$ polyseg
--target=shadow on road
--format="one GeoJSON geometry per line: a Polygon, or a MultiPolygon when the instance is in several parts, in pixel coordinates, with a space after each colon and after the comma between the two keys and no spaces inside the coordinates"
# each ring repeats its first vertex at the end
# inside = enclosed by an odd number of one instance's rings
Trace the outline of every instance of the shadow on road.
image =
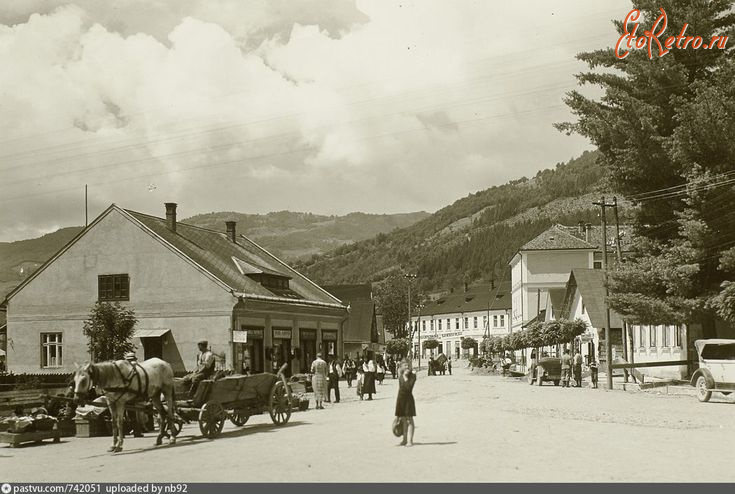
{"type": "Polygon", "coordinates": [[[448,441],[446,442],[415,442],[414,441],[413,446],[434,446],[449,445],[458,444],[458,442],[456,441],[448,441]]]}
{"type": "MultiPolygon", "coordinates": [[[[117,453],[106,452],[96,455],[82,458],[87,459],[111,456],[119,456],[134,455],[153,451],[190,446],[205,442],[216,441],[244,437],[256,433],[268,433],[273,432],[278,429],[284,429],[305,424],[308,422],[298,421],[291,421],[284,425],[266,424],[260,424],[248,426],[224,432],[215,438],[211,439],[206,438],[201,435],[188,436],[184,435],[179,435],[175,444],[164,444],[160,446],[152,445],[149,447],[127,450],[117,453]]],[[[149,438],[156,439],[153,435],[149,438]]]]}

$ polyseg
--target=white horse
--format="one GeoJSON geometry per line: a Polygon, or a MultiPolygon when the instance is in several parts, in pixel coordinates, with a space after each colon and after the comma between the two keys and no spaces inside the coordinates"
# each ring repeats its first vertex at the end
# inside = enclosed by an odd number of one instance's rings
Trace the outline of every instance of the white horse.
{"type": "Polygon", "coordinates": [[[126,403],[137,400],[151,401],[159,412],[161,419],[156,445],[162,444],[162,439],[166,432],[166,426],[170,431],[170,443],[174,445],[177,433],[174,425],[175,403],[173,371],[168,363],[158,358],[152,358],[140,363],[132,363],[126,360],[121,360],[77,366],[74,376],[74,387],[75,403],[84,404],[84,399],[92,385],[104,391],[112,418],[113,444],[108,451],[115,452],[122,451],[124,435],[123,423],[126,403]],[[162,394],[166,402],[165,409],[161,400],[162,394]]]}

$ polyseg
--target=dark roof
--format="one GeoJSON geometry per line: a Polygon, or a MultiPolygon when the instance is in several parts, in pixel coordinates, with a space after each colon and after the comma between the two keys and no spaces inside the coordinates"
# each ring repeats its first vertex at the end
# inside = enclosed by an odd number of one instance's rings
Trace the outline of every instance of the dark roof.
{"type": "Polygon", "coordinates": [[[183,253],[201,267],[237,292],[246,295],[274,296],[303,299],[311,301],[334,304],[339,301],[261,247],[242,235],[237,235],[237,243],[231,241],[225,233],[177,222],[176,233],[169,228],[165,219],[129,210],[124,211],[148,228],[156,235],[183,253]],[[262,273],[289,278],[289,290],[270,289],[251,278],[248,274],[262,274],[262,273]]]}
{"type": "Polygon", "coordinates": [[[2,310],[0,310],[0,329],[6,326],[7,324],[7,315],[6,311],[2,310]]]}
{"type": "MultiPolygon", "coordinates": [[[[577,226],[566,226],[557,224],[552,226],[521,247],[520,251],[537,250],[554,250],[601,249],[603,228],[598,225],[589,226],[589,235],[577,226]]],[[[632,250],[632,227],[628,225],[620,225],[621,251],[628,251],[632,250]]],[[[615,226],[607,226],[607,242],[611,253],[615,251],[615,226]]]]}
{"type": "Polygon", "coordinates": [[[503,282],[495,285],[494,287],[489,284],[485,284],[468,287],[467,291],[460,291],[451,293],[441,297],[434,301],[427,302],[421,311],[421,315],[434,315],[467,312],[487,311],[489,307],[492,310],[503,310],[511,308],[510,286],[510,282],[503,282]]]}
{"type": "MultiPolygon", "coordinates": [[[[574,268],[571,273],[567,286],[564,307],[564,317],[570,318],[571,305],[575,291],[579,290],[587,313],[593,326],[598,329],[606,327],[604,272],[598,269],[590,269],[574,268]]],[[[622,327],[622,320],[618,314],[611,310],[610,315],[612,328],[618,328],[622,327]]]]}
{"type": "Polygon", "coordinates": [[[324,285],[322,288],[343,302],[348,305],[353,301],[360,300],[372,300],[372,286],[369,282],[364,284],[352,284],[330,285],[324,285]]]}
{"type": "Polygon", "coordinates": [[[349,317],[347,322],[344,327],[343,338],[344,342],[378,342],[378,332],[375,308],[375,303],[371,300],[355,300],[350,305],[349,317]]]}

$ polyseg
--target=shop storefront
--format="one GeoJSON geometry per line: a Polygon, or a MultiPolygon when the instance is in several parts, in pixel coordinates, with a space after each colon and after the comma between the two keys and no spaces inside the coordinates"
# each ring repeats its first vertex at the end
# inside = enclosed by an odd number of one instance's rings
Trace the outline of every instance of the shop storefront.
{"type": "Polygon", "coordinates": [[[272,327],[273,335],[272,336],[273,346],[271,354],[273,370],[277,371],[285,362],[288,366],[285,371],[285,375],[290,378],[291,374],[291,349],[292,329],[283,327],[272,327]]]}
{"type": "Polygon", "coordinates": [[[335,330],[322,330],[322,350],[325,359],[333,358],[337,357],[337,335],[339,333],[335,330]]]}
{"type": "Polygon", "coordinates": [[[234,359],[235,357],[234,369],[238,372],[242,372],[259,373],[264,372],[263,344],[264,334],[264,327],[242,325],[240,330],[247,335],[245,342],[234,342],[234,359]]]}

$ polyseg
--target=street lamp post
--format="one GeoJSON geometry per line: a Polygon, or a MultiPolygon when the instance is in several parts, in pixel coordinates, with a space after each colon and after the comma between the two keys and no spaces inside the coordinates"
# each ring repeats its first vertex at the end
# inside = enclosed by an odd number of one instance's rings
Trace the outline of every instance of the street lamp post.
{"type": "Polygon", "coordinates": [[[422,353],[421,344],[421,310],[425,307],[424,304],[419,303],[417,306],[418,310],[417,328],[418,334],[418,347],[419,349],[417,370],[421,370],[421,357],[422,353]]]}
{"type": "MultiPolygon", "coordinates": [[[[411,312],[412,307],[411,302],[411,286],[412,280],[417,278],[417,274],[407,273],[404,275],[408,281],[408,322],[409,334],[411,338],[411,346],[413,351],[413,333],[411,330],[412,327],[411,312]]],[[[420,358],[420,347],[419,349],[419,360],[420,358]]]]}

